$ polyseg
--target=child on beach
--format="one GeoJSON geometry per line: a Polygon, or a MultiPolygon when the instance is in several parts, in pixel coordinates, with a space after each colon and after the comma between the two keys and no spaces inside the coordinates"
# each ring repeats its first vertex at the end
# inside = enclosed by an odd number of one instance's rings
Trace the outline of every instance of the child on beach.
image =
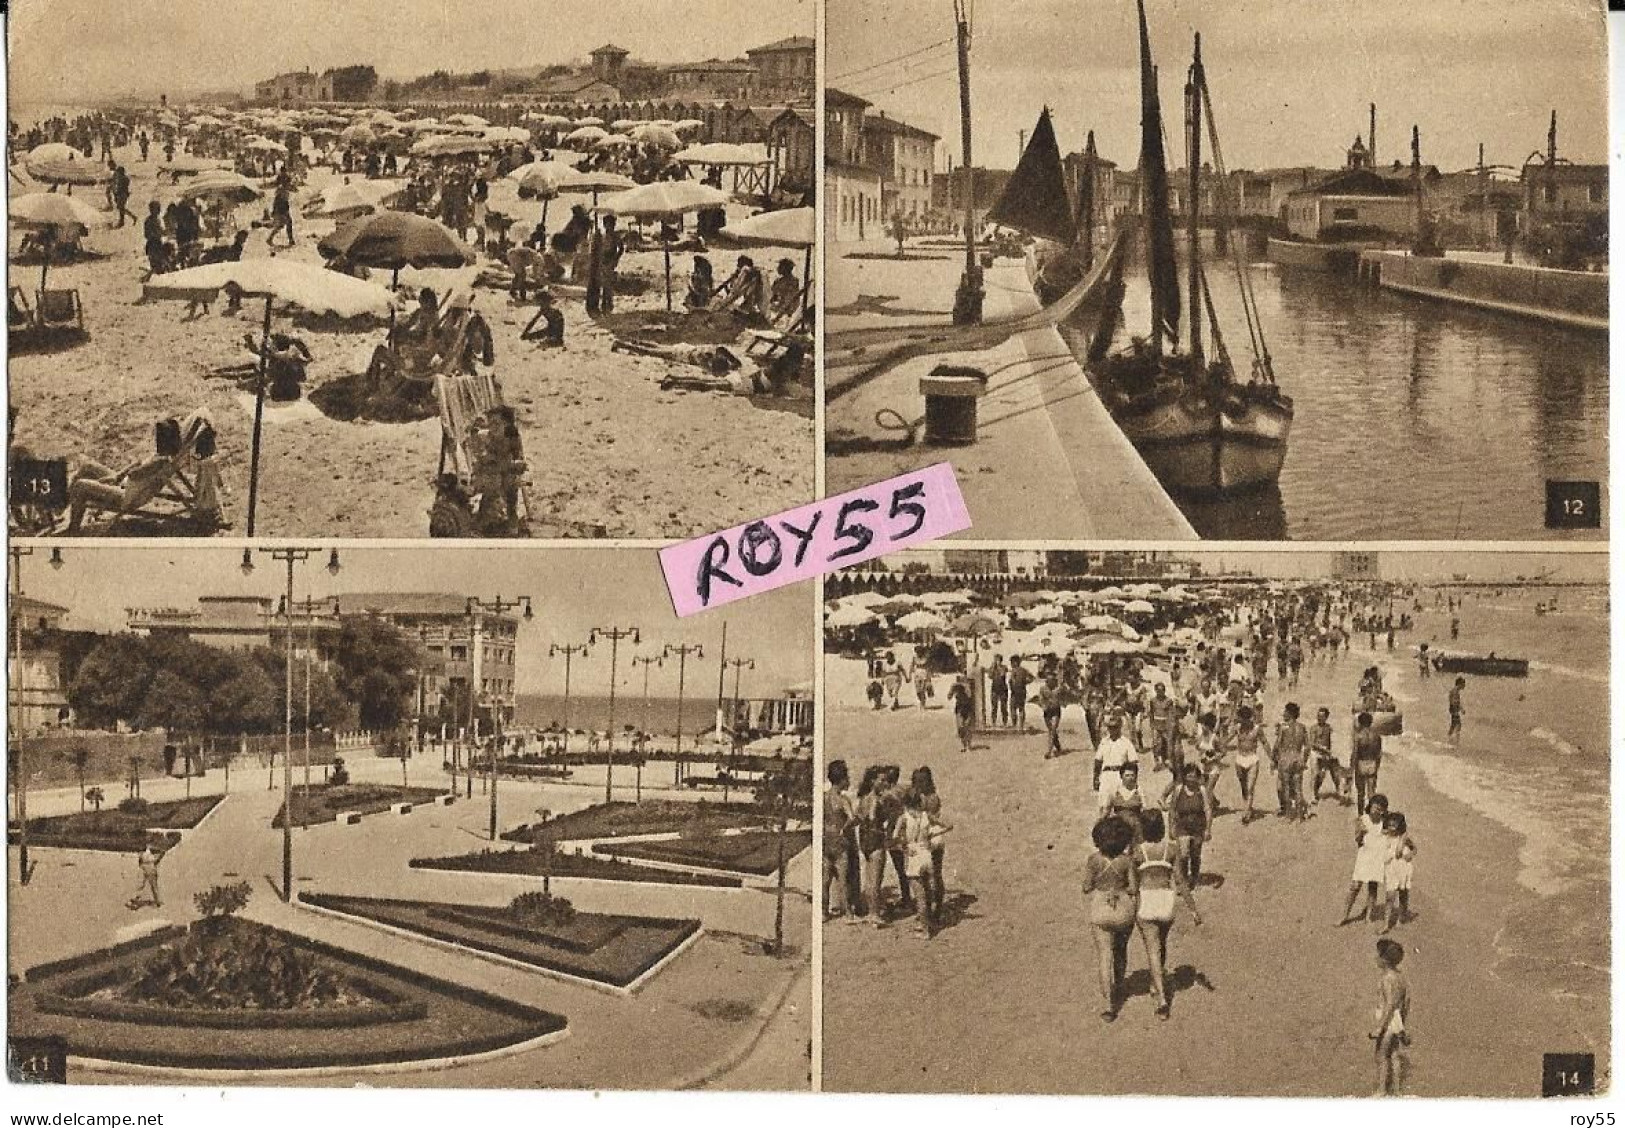
{"type": "Polygon", "coordinates": [[[1363,916],[1376,920],[1379,909],[1378,886],[1384,881],[1389,849],[1383,830],[1384,820],[1388,812],[1388,799],[1380,793],[1369,798],[1365,810],[1357,820],[1355,829],[1356,857],[1345,906],[1338,924],[1339,928],[1355,918],[1350,916],[1363,885],[1367,896],[1366,908],[1363,916]]]}
{"type": "Polygon", "coordinates": [[[1375,1013],[1376,1027],[1368,1036],[1375,1044],[1378,1087],[1374,1096],[1398,1095],[1399,1090],[1401,1050],[1411,1044],[1408,1028],[1410,998],[1408,981],[1399,968],[1405,954],[1403,946],[1391,939],[1379,939],[1377,943],[1377,961],[1382,973],[1379,985],[1379,1003],[1375,1013]]]}
{"type": "Polygon", "coordinates": [[[1408,922],[1411,918],[1409,899],[1413,873],[1413,862],[1418,849],[1408,834],[1405,816],[1399,812],[1389,812],[1383,820],[1383,832],[1387,854],[1384,869],[1384,881],[1387,898],[1387,922],[1382,932],[1387,933],[1402,921],[1408,922]]]}

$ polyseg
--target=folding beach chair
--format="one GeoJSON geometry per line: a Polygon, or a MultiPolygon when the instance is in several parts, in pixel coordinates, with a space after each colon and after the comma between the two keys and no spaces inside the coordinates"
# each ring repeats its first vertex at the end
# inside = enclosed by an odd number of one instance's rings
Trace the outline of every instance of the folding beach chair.
{"type": "Polygon", "coordinates": [[[85,327],[82,302],[77,289],[39,290],[36,310],[37,324],[40,329],[47,331],[85,333],[85,327]]]}
{"type": "Polygon", "coordinates": [[[69,497],[83,506],[86,517],[97,516],[105,518],[105,532],[114,532],[127,525],[182,535],[210,535],[231,527],[223,512],[221,478],[215,458],[216,433],[208,413],[200,409],[182,421],[167,420],[160,423],[159,460],[164,462],[162,484],[149,496],[121,504],[109,504],[101,495],[89,496],[70,482],[69,497]],[[167,443],[163,437],[166,426],[175,438],[167,443]]]}
{"type": "Polygon", "coordinates": [[[22,288],[18,286],[10,286],[8,292],[8,331],[26,331],[34,326],[34,313],[22,288]]]}

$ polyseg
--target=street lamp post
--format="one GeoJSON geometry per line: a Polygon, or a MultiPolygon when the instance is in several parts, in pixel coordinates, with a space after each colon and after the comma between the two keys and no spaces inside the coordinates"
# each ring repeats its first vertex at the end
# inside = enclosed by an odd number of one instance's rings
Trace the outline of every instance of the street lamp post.
{"type": "MultiPolygon", "coordinates": [[[[642,665],[644,669],[643,684],[643,712],[641,725],[643,745],[646,751],[649,734],[649,679],[651,666],[663,665],[662,656],[635,656],[632,660],[634,666],[642,665]]],[[[640,752],[635,761],[636,778],[635,801],[641,802],[641,776],[644,753],[640,752]]]]}
{"type": "MultiPolygon", "coordinates": [[[[298,602],[297,607],[304,615],[307,629],[304,662],[304,738],[303,761],[303,801],[308,809],[311,780],[311,701],[312,655],[315,635],[314,624],[315,611],[318,607],[331,605],[336,616],[338,612],[338,601],[307,599],[298,602]]],[[[308,829],[309,824],[305,823],[303,828],[308,829]]]]}
{"type": "MultiPolygon", "coordinates": [[[[503,731],[501,702],[499,698],[493,705],[493,744],[489,757],[489,839],[495,842],[498,831],[497,780],[497,756],[503,731]]],[[[524,616],[527,621],[533,618],[531,598],[525,594],[508,600],[498,595],[486,601],[470,596],[467,601],[466,610],[472,626],[476,610],[500,616],[515,608],[522,607],[524,616]]],[[[473,639],[471,630],[470,670],[471,694],[472,698],[472,647],[473,639]]]]}
{"type": "Polygon", "coordinates": [[[668,656],[674,653],[679,656],[679,676],[676,742],[674,752],[674,785],[681,783],[682,774],[681,746],[683,727],[683,713],[686,661],[687,656],[691,653],[698,658],[703,658],[703,647],[699,644],[684,644],[676,646],[668,645],[664,648],[664,654],[668,656]]]}
{"type": "Polygon", "coordinates": [[[608,638],[612,645],[608,730],[608,749],[606,761],[606,781],[605,804],[612,802],[613,766],[614,761],[616,684],[618,657],[618,642],[629,637],[635,646],[641,641],[637,628],[605,628],[594,628],[589,634],[589,644],[596,644],[600,636],[608,638]]]}
{"type": "Polygon", "coordinates": [[[561,654],[565,656],[564,730],[562,751],[567,757],[569,750],[569,741],[571,733],[571,677],[572,657],[577,654],[584,656],[590,651],[588,645],[584,643],[575,645],[560,645],[554,644],[549,646],[549,657],[561,654]]]}
{"type": "Polygon", "coordinates": [[[746,668],[754,669],[754,659],[746,658],[736,658],[725,661],[724,665],[734,667],[734,682],[733,703],[731,712],[734,731],[730,738],[729,752],[730,758],[729,769],[724,778],[724,804],[729,801],[729,791],[735,766],[734,762],[739,744],[739,734],[737,730],[739,712],[741,671],[746,668]]]}
{"type": "MultiPolygon", "coordinates": [[[[23,596],[21,562],[23,558],[34,554],[34,548],[13,545],[8,547],[13,583],[13,603],[11,610],[13,633],[12,660],[15,664],[8,679],[8,704],[10,711],[8,722],[8,734],[16,753],[14,783],[18,824],[19,877],[21,885],[27,885],[31,878],[28,845],[27,777],[21,733],[23,659],[22,654],[22,611],[20,603],[23,596]]],[[[53,548],[49,560],[53,568],[60,569],[64,563],[61,548],[53,548]]]]}
{"type": "MultiPolygon", "coordinates": [[[[291,903],[293,874],[292,858],[293,824],[291,754],[291,728],[293,713],[293,583],[294,565],[319,554],[320,548],[262,548],[257,550],[286,565],[285,614],[285,711],[283,785],[283,872],[282,895],[284,901],[291,903]]],[[[242,555],[241,570],[245,576],[254,572],[253,550],[245,548],[242,555]]],[[[327,571],[335,576],[340,568],[338,549],[330,550],[327,571]]]]}

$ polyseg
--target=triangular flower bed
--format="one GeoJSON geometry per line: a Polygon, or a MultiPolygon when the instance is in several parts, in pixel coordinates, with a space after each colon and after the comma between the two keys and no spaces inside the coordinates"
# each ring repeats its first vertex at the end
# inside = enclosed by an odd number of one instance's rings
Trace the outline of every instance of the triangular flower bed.
{"type": "MultiPolygon", "coordinates": [[[[729,834],[714,834],[653,841],[601,842],[593,846],[594,851],[603,854],[766,877],[776,872],[779,861],[777,831],[763,830],[729,834]]],[[[811,846],[811,831],[789,831],[786,836],[784,859],[786,863],[811,846]]]]}
{"type": "Polygon", "coordinates": [[[630,991],[699,932],[700,921],[578,912],[566,925],[520,926],[503,907],[310,893],[302,893],[299,903],[364,920],[435,941],[494,955],[561,976],[630,991]]]}
{"type": "MultiPolygon", "coordinates": [[[[168,849],[179,843],[182,831],[196,827],[225,798],[222,794],[139,804],[134,808],[111,807],[98,811],[84,811],[61,815],[30,818],[28,822],[30,846],[140,853],[149,842],[168,849]]],[[[8,841],[15,843],[18,838],[17,825],[8,824],[8,841]]]]}
{"type": "Polygon", "coordinates": [[[13,1035],[64,1037],[70,1057],[176,1068],[238,1070],[341,1068],[415,1062],[485,1053],[563,1033],[565,1017],[460,986],[242,918],[217,918],[32,969],[9,995],[9,1018],[13,1035]]]}

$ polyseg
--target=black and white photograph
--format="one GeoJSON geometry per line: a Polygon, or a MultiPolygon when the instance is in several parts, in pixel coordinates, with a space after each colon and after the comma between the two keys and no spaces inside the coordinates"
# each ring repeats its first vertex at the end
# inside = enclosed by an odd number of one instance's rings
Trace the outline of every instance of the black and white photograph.
{"type": "Polygon", "coordinates": [[[948,458],[956,465],[974,523],[962,540],[1598,540],[1598,529],[1547,529],[1547,484],[1607,478],[1607,47],[1604,5],[1588,0],[1536,4],[1370,0],[1350,9],[1265,0],[1220,5],[1179,0],[981,4],[913,0],[877,5],[828,0],[825,183],[827,461],[834,491],[948,458]]]}
{"type": "Polygon", "coordinates": [[[679,622],[646,554],[551,548],[394,550],[295,544],[253,548],[56,546],[12,546],[7,1030],[14,1048],[58,1040],[69,1085],[805,1090],[810,1086],[813,708],[812,609],[803,591],[773,592],[727,612],[679,622]]]}
{"type": "Polygon", "coordinates": [[[825,619],[823,1082],[826,1091],[1261,1097],[1541,1097],[1547,1052],[1592,1054],[1598,1093],[1609,1088],[1611,1023],[1607,556],[1598,552],[1196,551],[945,549],[902,553],[830,578],[825,619]]]}
{"type": "Polygon", "coordinates": [[[812,0],[745,8],[722,1],[527,4],[489,0],[451,7],[423,0],[218,6],[199,0],[114,6],[95,0],[22,0],[7,19],[10,458],[54,467],[54,484],[11,512],[17,534],[647,538],[694,535],[813,499],[816,450],[812,356],[816,49],[812,0]]]}

